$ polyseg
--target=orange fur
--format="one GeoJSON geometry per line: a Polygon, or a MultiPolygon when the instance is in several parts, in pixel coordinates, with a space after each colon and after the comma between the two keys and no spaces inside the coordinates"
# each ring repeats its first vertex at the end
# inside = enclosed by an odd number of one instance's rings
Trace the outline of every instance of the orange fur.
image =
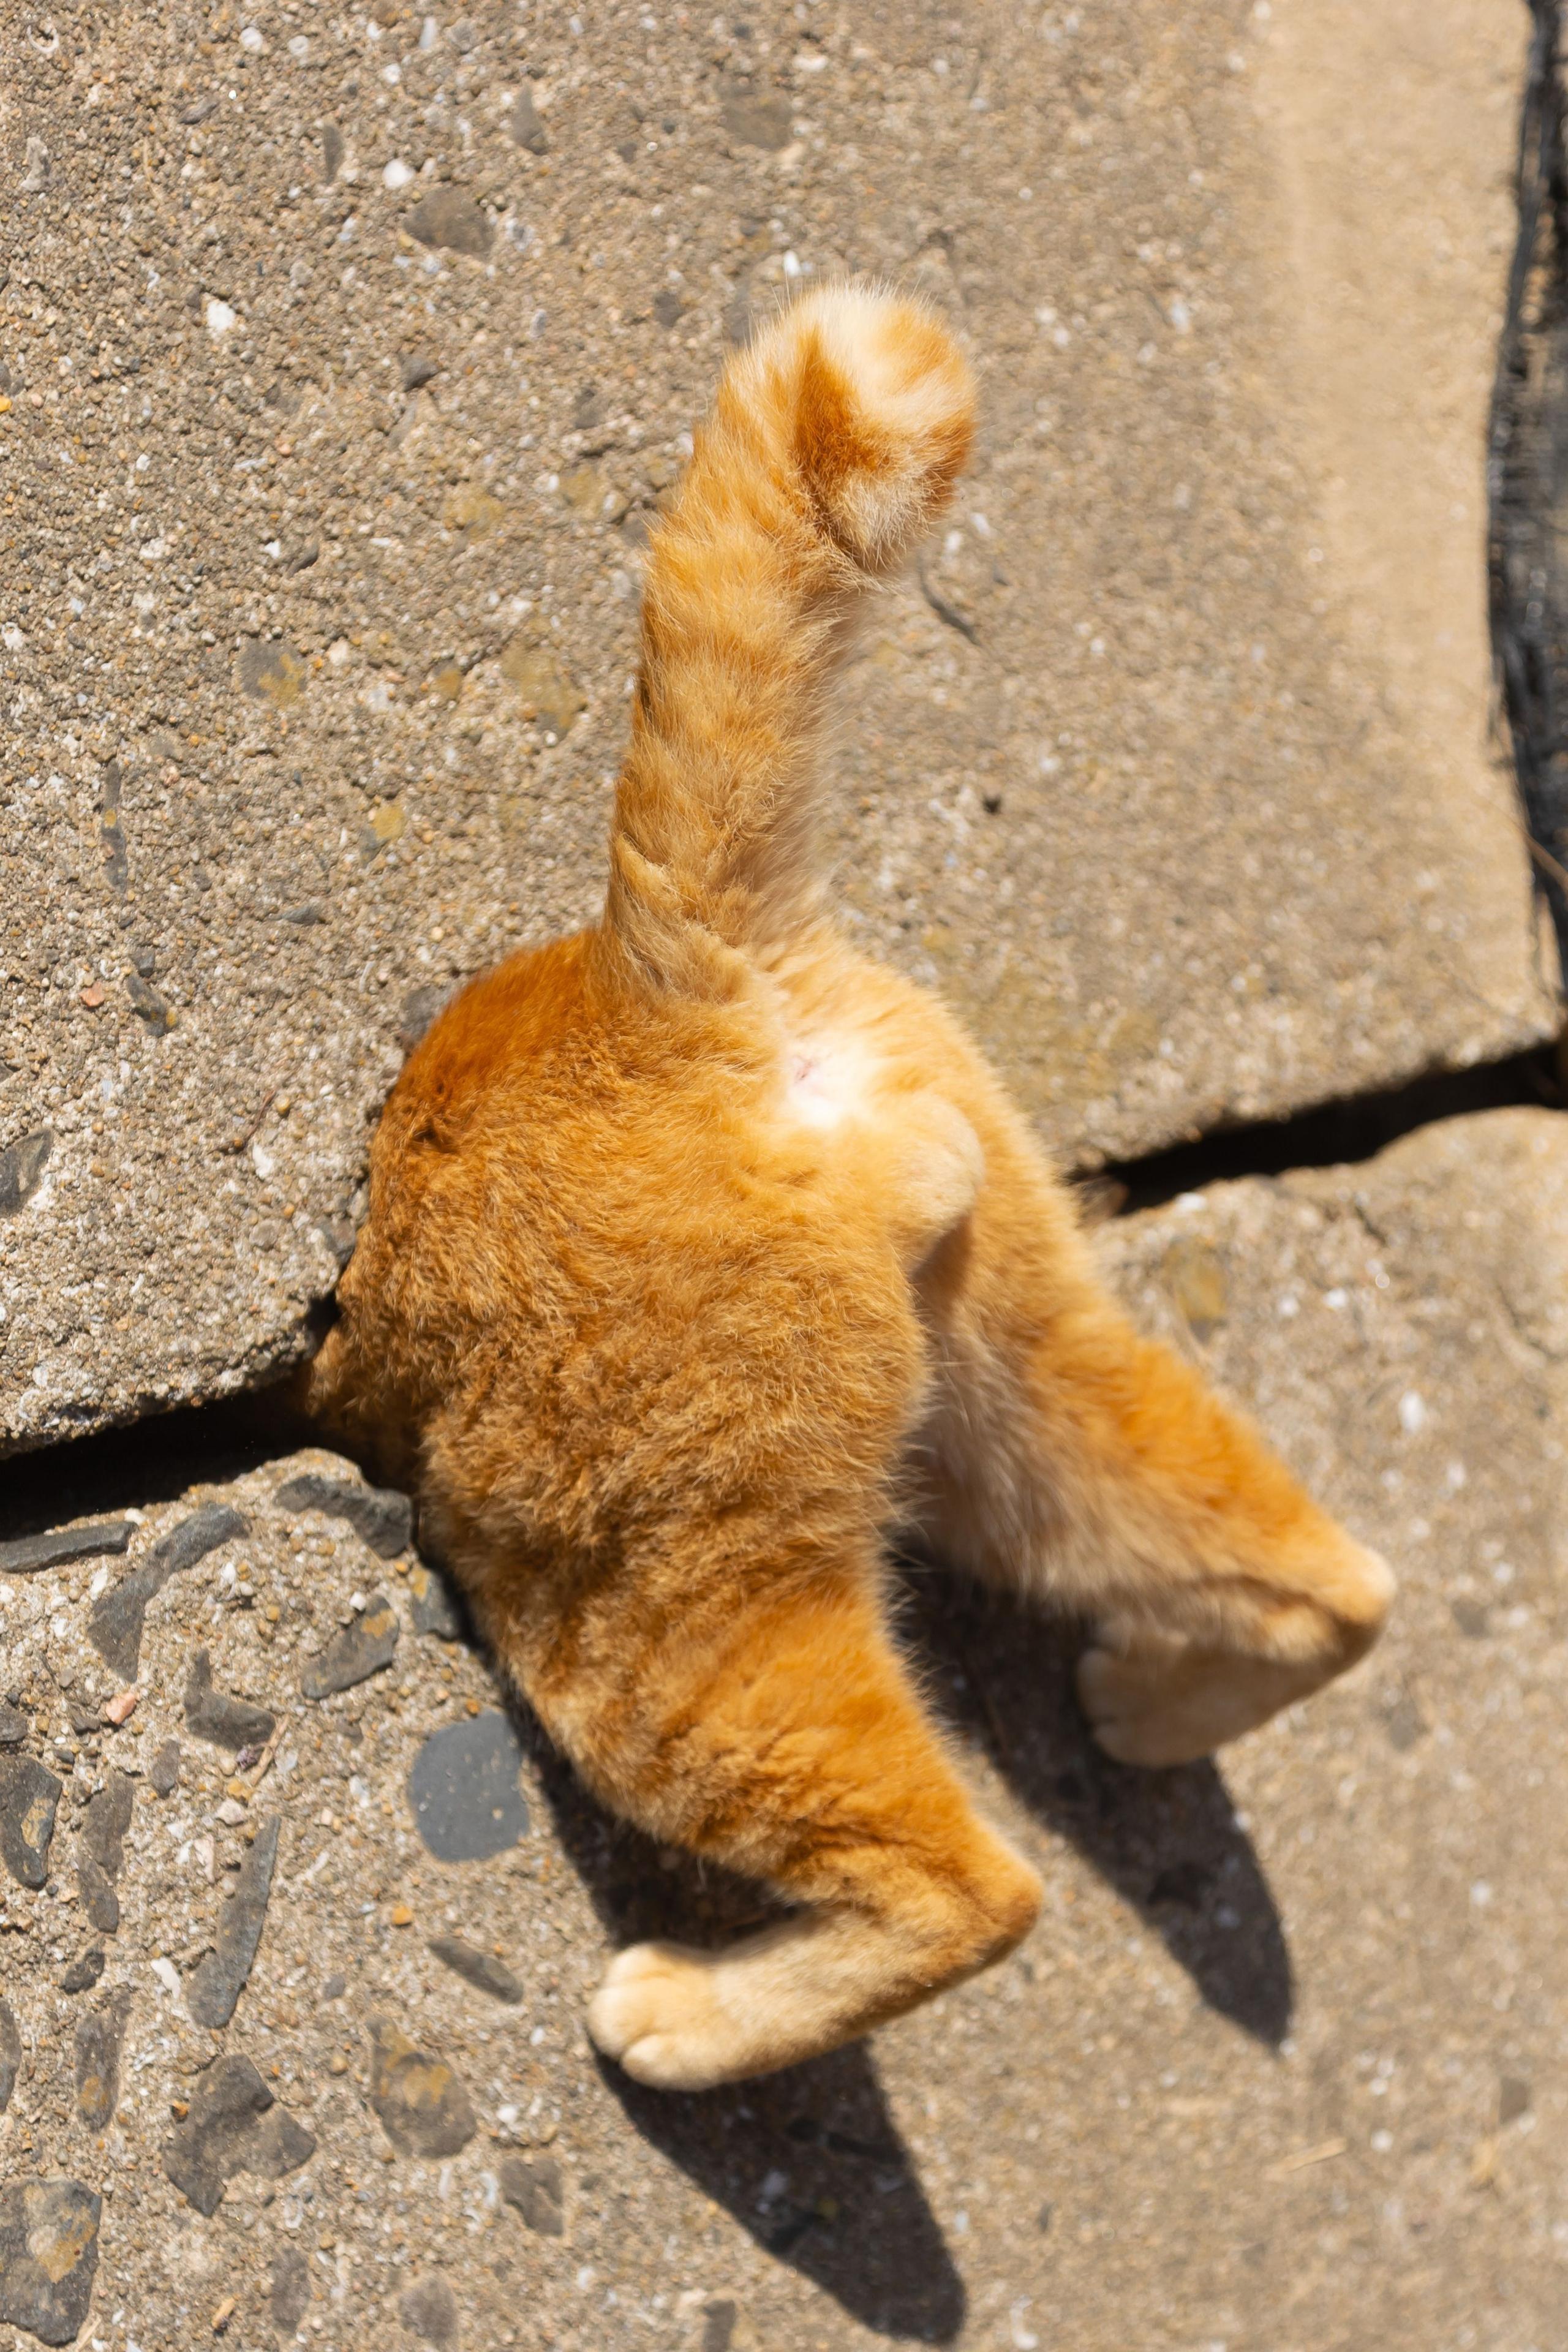
{"type": "Polygon", "coordinates": [[[1136,1336],[1095,1284],[1068,1198],[995,1080],[940,1004],[851,950],[826,917],[814,846],[816,720],[855,613],[938,513],[969,447],[973,390],[952,341],[921,309],[846,289],[804,300],[732,362],[649,562],[640,686],[615,813],[606,912],[598,929],[513,959],[462,992],[408,1060],[374,1139],[370,1216],[340,1289],[341,1318],[308,1375],[310,1406],[418,1492],[424,1528],[462,1580],[487,1636],[552,1736],[606,1803],[661,1838],[756,1875],[804,1907],[778,1927],[719,1955],[644,1945],[615,1960],[589,2013],[598,2043],[646,2082],[689,2087],[749,2074],[829,2048],[994,1959],[1028,1930],[1039,1896],[1032,1873],[974,1816],[886,1633],[882,1586],[889,1533],[912,1525],[972,1570],[1083,1612],[1100,1629],[1079,1680],[1090,1722],[1112,1755],[1156,1765],[1205,1752],[1342,1669],[1376,1636],[1392,1584],[1174,1357],[1136,1336]]]}

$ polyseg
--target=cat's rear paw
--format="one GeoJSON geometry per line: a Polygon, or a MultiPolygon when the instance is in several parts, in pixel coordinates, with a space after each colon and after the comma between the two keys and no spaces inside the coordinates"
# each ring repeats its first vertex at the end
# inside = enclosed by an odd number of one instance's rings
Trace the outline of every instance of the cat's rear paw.
{"type": "Polygon", "coordinates": [[[1322,1680],[1321,1674],[1267,1660],[1195,1651],[1183,1644],[1152,1644],[1124,1653],[1094,1646],[1082,1654],[1076,1673],[1079,1701],[1099,1746],[1117,1761],[1148,1768],[1170,1767],[1197,1760],[1260,1724],[1322,1680]]]}
{"type": "Polygon", "coordinates": [[[658,2088],[696,2090],[709,2087],[747,2069],[738,2057],[734,2036],[716,1998],[713,1982],[716,1963],[709,1956],[681,1946],[650,1942],[629,1948],[615,1957],[589,2006],[586,2023],[595,2044],[637,2080],[658,2088]]]}

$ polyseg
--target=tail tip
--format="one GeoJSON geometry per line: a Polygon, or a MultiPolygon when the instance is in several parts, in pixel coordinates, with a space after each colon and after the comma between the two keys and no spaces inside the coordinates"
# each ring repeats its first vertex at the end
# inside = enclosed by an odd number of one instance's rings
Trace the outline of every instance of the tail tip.
{"type": "Polygon", "coordinates": [[[808,295],[786,312],[756,348],[758,359],[791,362],[795,458],[827,530],[863,570],[879,574],[895,567],[925,533],[945,503],[971,450],[974,421],[974,385],[970,367],[950,331],[926,305],[880,289],[847,283],[808,295]]]}

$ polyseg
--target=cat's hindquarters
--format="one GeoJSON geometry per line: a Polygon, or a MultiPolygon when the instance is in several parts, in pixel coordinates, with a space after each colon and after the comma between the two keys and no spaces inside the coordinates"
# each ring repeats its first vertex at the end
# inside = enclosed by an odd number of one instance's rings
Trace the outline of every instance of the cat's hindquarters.
{"type": "Polygon", "coordinates": [[[803,299],[731,359],[676,501],[653,538],[643,603],[641,663],[631,740],[616,798],[605,929],[640,973],[658,984],[712,993],[726,956],[787,941],[814,914],[818,898],[815,753],[825,691],[866,588],[895,568],[932,525],[968,454],[974,404],[969,368],[949,333],[921,304],[848,285],[803,299]]]}

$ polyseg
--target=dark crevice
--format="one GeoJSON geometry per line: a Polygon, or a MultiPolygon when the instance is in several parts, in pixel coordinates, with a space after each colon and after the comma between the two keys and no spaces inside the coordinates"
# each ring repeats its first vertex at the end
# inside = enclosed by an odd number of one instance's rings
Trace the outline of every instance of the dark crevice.
{"type": "Polygon", "coordinates": [[[272,1389],[176,1410],[0,1462],[0,1540],[42,1532],[77,1519],[115,1515],[179,1498],[196,1484],[226,1482],[304,1444],[323,1443],[319,1433],[287,1405],[283,1390],[272,1389]]]}
{"type": "Polygon", "coordinates": [[[1195,1139],[1134,1160],[1110,1165],[1083,1181],[1090,1202],[1104,1213],[1124,1214],[1162,1206],[1182,1193],[1245,1176],[1274,1177],[1294,1170],[1367,1161],[1394,1140],[1426,1125],[1482,1110],[1521,1106],[1563,1109],[1564,1099],[1555,1047],[1544,1046],[1461,1071],[1427,1075],[1396,1089],[1342,1098],[1279,1119],[1216,1128],[1195,1139]]]}
{"type": "Polygon", "coordinates": [[[1518,223],[1491,407],[1488,471],[1489,604],[1492,642],[1537,888],[1551,910],[1564,970],[1568,970],[1568,562],[1563,525],[1568,511],[1568,166],[1566,163],[1560,0],[1530,0],[1534,25],[1523,103],[1517,188],[1518,223]]]}
{"type": "MultiPolygon", "coordinates": [[[[1146,1157],[1108,1166],[1078,1181],[1091,1214],[1124,1214],[1162,1206],[1181,1193],[1226,1181],[1363,1161],[1419,1127],[1478,1111],[1516,1106],[1563,1109],[1565,1101],[1556,1047],[1544,1046],[1463,1071],[1426,1076],[1401,1088],[1334,1101],[1280,1119],[1225,1127],[1146,1157]]],[[[0,1541],[38,1532],[78,1519],[177,1499],[196,1485],[226,1481],[307,1444],[331,1443],[289,1404],[287,1385],[176,1410],[0,1462],[0,1541]]]]}

